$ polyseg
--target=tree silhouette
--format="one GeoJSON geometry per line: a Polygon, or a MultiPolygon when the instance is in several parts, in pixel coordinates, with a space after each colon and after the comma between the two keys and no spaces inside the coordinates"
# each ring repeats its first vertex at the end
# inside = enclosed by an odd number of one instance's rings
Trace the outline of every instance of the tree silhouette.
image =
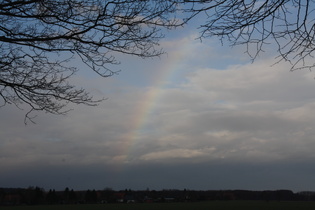
{"type": "Polygon", "coordinates": [[[85,201],[88,203],[96,203],[97,201],[97,194],[95,190],[87,190],[85,194],[85,201]]]}
{"type": "Polygon", "coordinates": [[[57,195],[54,189],[52,190],[50,189],[46,196],[46,201],[50,204],[55,204],[59,202],[58,196],[57,195]]]}
{"type": "Polygon", "coordinates": [[[206,21],[200,25],[201,34],[201,38],[216,36],[220,37],[222,42],[227,40],[232,46],[246,44],[247,46],[247,52],[254,60],[260,53],[264,51],[266,45],[272,44],[278,54],[278,62],[283,61],[289,61],[292,66],[291,70],[301,69],[305,68],[312,69],[315,65],[313,59],[315,48],[315,0],[254,0],[250,1],[244,0],[182,0],[186,7],[184,11],[194,16],[203,13],[206,15],[206,21]]]}
{"type": "Polygon", "coordinates": [[[292,70],[306,68],[312,69],[315,65],[313,61],[315,41],[315,0],[309,0],[255,0],[251,1],[243,0],[122,0],[113,1],[93,0],[24,0],[3,0],[0,4],[0,98],[2,105],[13,104],[21,108],[21,104],[26,104],[29,108],[25,117],[25,122],[32,121],[31,112],[36,111],[42,111],[55,114],[65,114],[68,110],[68,103],[92,105],[96,105],[104,99],[95,99],[84,89],[70,83],[70,79],[79,69],[71,62],[73,58],[80,61],[88,68],[103,77],[108,77],[116,73],[115,66],[120,63],[116,58],[118,54],[127,54],[147,58],[161,55],[162,51],[156,48],[158,42],[163,36],[160,29],[169,29],[184,25],[189,20],[202,13],[206,15],[206,19],[200,26],[201,33],[200,38],[219,36],[222,42],[226,40],[232,45],[247,44],[247,53],[254,59],[264,50],[266,45],[273,44],[279,56],[279,61],[289,61],[292,65],[292,70]],[[176,18],[176,14],[181,14],[181,19],[176,18]]]}
{"type": "Polygon", "coordinates": [[[159,40],[164,35],[159,31],[163,28],[171,28],[184,24],[176,19],[174,15],[178,4],[174,1],[154,0],[149,1],[131,0],[106,1],[100,0],[79,0],[75,1],[69,0],[27,0],[23,1],[17,0],[5,0],[0,2],[0,94],[2,101],[2,105],[13,104],[19,107],[23,104],[27,104],[29,108],[24,121],[32,120],[30,113],[34,111],[42,111],[55,114],[65,114],[69,109],[65,107],[69,103],[92,105],[97,105],[102,99],[93,99],[91,95],[82,88],[75,87],[69,80],[78,70],[74,65],[70,63],[72,59],[79,58],[87,67],[102,77],[108,77],[115,74],[114,66],[120,63],[115,59],[118,53],[133,55],[145,58],[161,55],[162,51],[156,48],[159,40]]]}

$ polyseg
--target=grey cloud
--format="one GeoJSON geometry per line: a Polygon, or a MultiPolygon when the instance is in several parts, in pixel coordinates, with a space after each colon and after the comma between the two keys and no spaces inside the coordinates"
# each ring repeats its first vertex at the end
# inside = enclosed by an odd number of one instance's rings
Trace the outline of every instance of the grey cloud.
{"type": "MultiPolygon", "coordinates": [[[[0,186],[17,187],[28,185],[39,185],[46,188],[62,188],[69,187],[77,189],[95,188],[100,189],[104,187],[144,189],[148,187],[157,189],[166,188],[227,189],[235,188],[262,189],[273,188],[314,189],[314,171],[311,166],[314,160],[315,134],[313,127],[314,117],[312,113],[315,107],[313,90],[315,83],[311,72],[288,73],[285,65],[278,65],[272,68],[270,59],[252,64],[228,66],[223,69],[205,68],[206,64],[211,65],[211,61],[202,63],[203,68],[189,64],[181,64],[193,68],[186,78],[178,78],[183,82],[163,87],[146,87],[126,85],[117,78],[102,83],[93,79],[87,80],[76,78],[80,83],[84,83],[99,96],[109,97],[99,107],[74,106],[75,110],[64,116],[55,116],[40,114],[36,117],[37,124],[23,125],[24,113],[12,107],[1,108],[0,135],[0,163],[1,169],[0,186]],[[141,110],[151,92],[159,92],[152,110],[146,117],[145,123],[140,125],[140,114],[148,110],[141,110]]],[[[149,64],[144,65],[149,68],[149,64]]]]}

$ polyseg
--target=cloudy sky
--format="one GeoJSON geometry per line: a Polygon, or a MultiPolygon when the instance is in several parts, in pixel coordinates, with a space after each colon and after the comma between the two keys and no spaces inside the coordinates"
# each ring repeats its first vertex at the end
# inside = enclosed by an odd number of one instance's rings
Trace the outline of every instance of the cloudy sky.
{"type": "Polygon", "coordinates": [[[290,67],[286,62],[273,65],[276,61],[272,49],[268,50],[253,63],[244,52],[244,47],[229,48],[228,44],[222,46],[218,39],[197,40],[198,30],[194,28],[187,28],[168,33],[160,46],[168,53],[158,58],[145,60],[124,55],[120,56],[122,63],[118,68],[122,71],[117,75],[104,79],[84,69],[73,79],[76,84],[89,90],[94,96],[108,98],[97,107],[73,106],[74,110],[64,116],[55,116],[37,112],[36,124],[24,125],[24,111],[11,106],[0,108],[0,187],[20,187],[37,186],[49,189],[63,190],[67,187],[77,190],[86,189],[102,189],[110,187],[116,190],[125,189],[194,189],[199,190],[238,189],[259,190],[290,189],[294,191],[315,190],[315,128],[315,116],[313,112],[315,108],[315,73],[305,70],[290,72],[290,67]]]}

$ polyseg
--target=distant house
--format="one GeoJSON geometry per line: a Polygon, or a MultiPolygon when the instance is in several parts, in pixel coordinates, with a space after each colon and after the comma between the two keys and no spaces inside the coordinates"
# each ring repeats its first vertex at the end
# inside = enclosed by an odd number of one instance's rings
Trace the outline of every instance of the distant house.
{"type": "Polygon", "coordinates": [[[124,192],[116,192],[118,193],[114,193],[114,197],[115,201],[119,203],[123,203],[124,202],[125,194],[124,192]]]}
{"type": "Polygon", "coordinates": [[[164,198],[164,201],[167,202],[174,202],[175,200],[176,199],[171,197],[168,197],[164,198]]]}
{"type": "Polygon", "coordinates": [[[133,195],[129,194],[126,194],[124,197],[124,202],[129,203],[135,203],[135,199],[133,195]]]}

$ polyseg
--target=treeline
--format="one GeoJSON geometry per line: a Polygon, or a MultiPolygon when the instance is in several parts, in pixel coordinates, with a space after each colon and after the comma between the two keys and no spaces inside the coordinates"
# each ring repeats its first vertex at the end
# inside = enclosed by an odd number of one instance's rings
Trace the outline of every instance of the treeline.
{"type": "Polygon", "coordinates": [[[162,190],[158,191],[154,190],[138,190],[136,191],[129,189],[117,191],[107,188],[103,190],[97,190],[75,191],[72,189],[67,188],[62,191],[56,191],[52,189],[46,191],[39,187],[30,187],[28,188],[0,188],[0,205],[19,205],[60,204],[67,204],[118,203],[163,202],[193,202],[215,200],[253,200],[276,201],[315,201],[315,192],[307,191],[295,193],[289,190],[260,191],[238,190],[214,190],[200,191],[183,189],[185,190],[162,190]]]}

